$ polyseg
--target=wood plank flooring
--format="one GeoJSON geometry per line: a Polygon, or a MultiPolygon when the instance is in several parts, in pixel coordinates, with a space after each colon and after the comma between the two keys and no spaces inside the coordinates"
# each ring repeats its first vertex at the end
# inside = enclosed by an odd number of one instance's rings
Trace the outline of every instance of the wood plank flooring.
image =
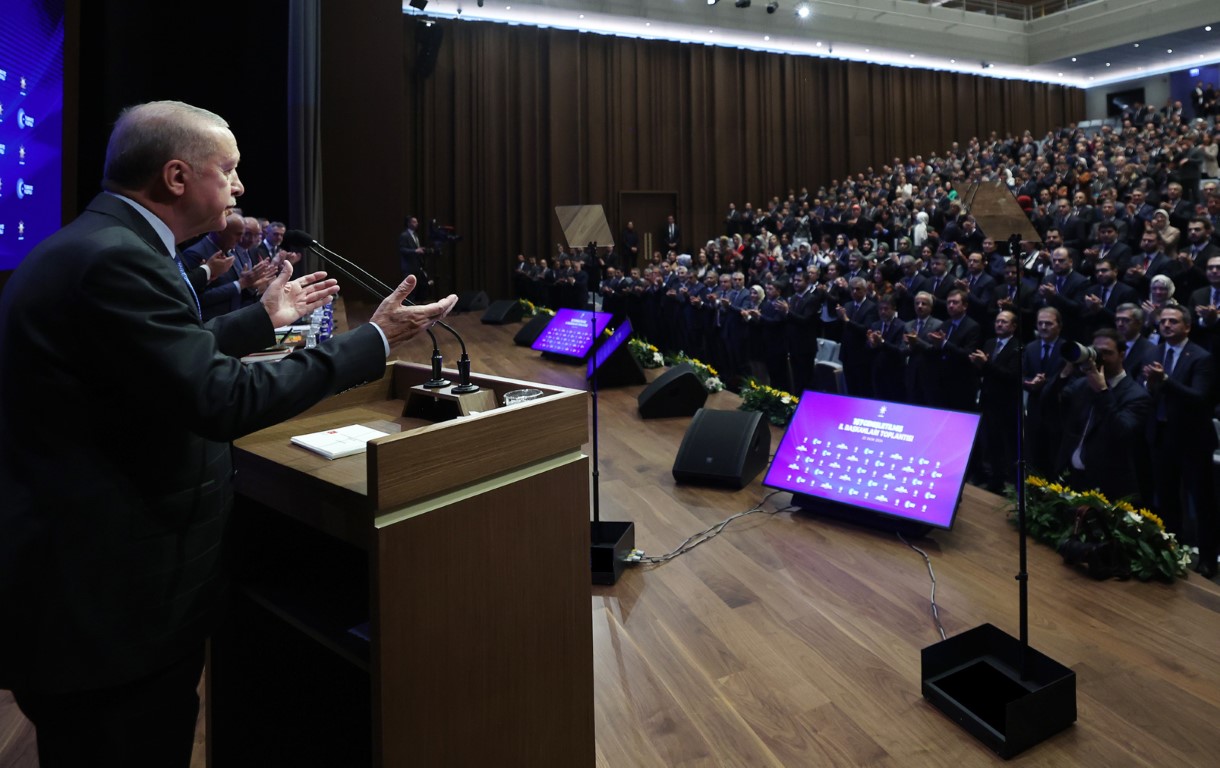
{"type": "MultiPolygon", "coordinates": [[[[930,580],[922,557],[896,538],[787,510],[737,519],[716,539],[662,566],[632,566],[614,587],[593,587],[589,613],[593,626],[598,766],[610,768],[713,766],[971,766],[1003,762],[920,697],[920,649],[939,640],[929,607],[930,580]]],[[[1220,752],[1220,587],[1196,576],[1172,585],[1092,581],[1042,545],[1030,544],[1030,644],[1077,673],[1079,719],[1075,726],[1010,761],[1019,766],[1211,766],[1220,752]]],[[[662,555],[691,534],[758,503],[767,492],[757,481],[740,492],[675,485],[669,470],[690,419],[641,420],[635,410],[639,386],[600,393],[600,505],[603,519],[635,521],[637,547],[662,555]]],[[[914,542],[932,557],[942,622],[949,636],[988,622],[1013,635],[1017,633],[1016,536],[1000,498],[968,486],[956,526],[914,542]]],[[[453,319],[465,336],[476,371],[573,387],[581,387],[583,369],[551,363],[510,342],[520,325],[484,326],[470,313],[453,319]]],[[[0,767],[36,766],[32,731],[5,693],[0,691],[0,767]]],[[[724,393],[709,397],[707,408],[736,408],[737,397],[724,393]]],[[[395,351],[406,359],[427,360],[422,341],[395,351]]],[[[790,497],[778,493],[765,506],[769,512],[785,507],[790,497]]],[[[457,347],[438,334],[450,363],[457,347]]],[[[203,766],[202,731],[193,764],[203,766]]]]}

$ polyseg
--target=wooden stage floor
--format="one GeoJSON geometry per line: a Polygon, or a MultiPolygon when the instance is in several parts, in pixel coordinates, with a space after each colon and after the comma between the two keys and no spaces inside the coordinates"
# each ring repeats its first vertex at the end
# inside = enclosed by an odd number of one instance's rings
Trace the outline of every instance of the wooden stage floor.
{"type": "MultiPolygon", "coordinates": [[[[920,649],[939,640],[928,604],[931,584],[923,558],[895,537],[788,511],[737,519],[717,538],[662,566],[632,566],[614,587],[592,587],[589,618],[593,623],[598,766],[616,768],[700,766],[968,766],[1002,763],[920,695],[920,649]]],[[[1064,564],[1050,548],[1030,543],[1030,645],[1077,672],[1077,724],[1009,762],[1023,766],[1213,766],[1220,751],[1220,587],[1195,575],[1173,585],[1096,581],[1064,564]]],[[[676,485],[669,470],[690,419],[641,420],[636,411],[637,386],[600,393],[600,500],[602,519],[634,521],[637,546],[656,556],[671,550],[692,534],[758,503],[767,492],[757,481],[740,492],[676,485]]],[[[954,529],[915,541],[933,560],[941,619],[949,636],[987,622],[1017,634],[1017,537],[1000,498],[968,485],[954,529]]],[[[583,370],[546,361],[510,341],[520,325],[483,326],[475,313],[452,318],[467,339],[474,371],[581,388],[583,370]]],[[[6,693],[0,693],[0,767],[36,765],[31,732],[6,693]]],[[[395,352],[405,359],[427,362],[426,346],[418,340],[395,352]]],[[[711,396],[706,407],[732,410],[740,401],[730,393],[711,396]]],[[[456,345],[438,333],[449,364],[456,360],[456,345]]],[[[765,508],[782,509],[790,496],[778,493],[765,508]]],[[[773,449],[782,432],[773,428],[773,449]]]]}

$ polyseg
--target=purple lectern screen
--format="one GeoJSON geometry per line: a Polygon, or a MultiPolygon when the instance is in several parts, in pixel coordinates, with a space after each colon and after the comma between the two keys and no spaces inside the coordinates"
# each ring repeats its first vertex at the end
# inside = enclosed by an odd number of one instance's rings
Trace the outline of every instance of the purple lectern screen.
{"type": "Polygon", "coordinates": [[[952,526],[979,420],[979,415],[805,391],[763,481],[766,486],[945,529],[952,526]]]}
{"type": "Polygon", "coordinates": [[[582,359],[590,352],[594,342],[605,329],[612,317],[611,313],[606,313],[567,309],[560,309],[530,347],[535,350],[582,359]]]}

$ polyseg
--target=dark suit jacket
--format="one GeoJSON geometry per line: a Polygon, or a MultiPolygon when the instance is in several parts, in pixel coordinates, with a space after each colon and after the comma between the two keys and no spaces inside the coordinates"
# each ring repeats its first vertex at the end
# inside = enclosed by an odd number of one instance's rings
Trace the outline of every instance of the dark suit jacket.
{"type": "Polygon", "coordinates": [[[940,403],[947,407],[962,410],[975,410],[978,387],[977,371],[969,360],[969,355],[978,349],[981,339],[981,331],[977,323],[967,315],[960,319],[956,330],[952,330],[953,320],[946,320],[939,329],[948,335],[939,350],[939,356],[934,356],[939,379],[940,403]]]}
{"type": "Polygon", "coordinates": [[[0,635],[0,687],[52,693],[97,688],[133,680],[178,661],[211,631],[224,583],[225,537],[232,479],[229,441],[297,414],[325,396],[384,374],[384,349],[380,334],[370,325],[274,364],[244,365],[233,356],[272,344],[272,325],[260,305],[227,315],[205,328],[177,268],[152,228],[134,209],[115,197],[101,194],[76,220],[37,246],[12,277],[0,301],[0,597],[6,628],[0,635]],[[82,320],[101,345],[82,346],[82,320]]]}
{"type": "Polygon", "coordinates": [[[852,366],[870,366],[872,355],[866,341],[866,331],[874,321],[880,319],[876,302],[866,299],[856,308],[853,301],[848,301],[843,304],[848,314],[848,319],[843,324],[839,359],[845,367],[852,366]]]}
{"type": "Polygon", "coordinates": [[[1095,393],[1084,378],[1077,378],[1068,383],[1061,378],[1048,385],[1044,400],[1048,415],[1062,425],[1062,436],[1055,464],[1055,474],[1061,474],[1072,468],[1072,455],[1080,446],[1083,474],[1087,488],[1097,488],[1112,501],[1138,494],[1139,458],[1143,453],[1137,450],[1152,403],[1151,397],[1131,376],[1124,376],[1111,388],[1095,393]]]}
{"type": "MultiPolygon", "coordinates": [[[[982,411],[1000,416],[1011,414],[1009,421],[1014,428],[1017,422],[1016,408],[1021,396],[1019,340],[1015,336],[1009,338],[999,355],[995,354],[997,339],[991,338],[984,342],[981,349],[988,357],[988,361],[980,369],[981,380],[979,394],[979,404],[982,411]]],[[[1001,418],[999,423],[1007,425],[1001,418]]]]}
{"type": "Polygon", "coordinates": [[[1082,343],[1090,343],[1092,334],[1098,329],[1107,327],[1111,328],[1115,326],[1115,316],[1117,307],[1125,303],[1140,304],[1140,298],[1130,286],[1120,281],[1115,281],[1106,298],[1105,289],[1099,283],[1087,287],[1084,296],[1094,296],[1100,299],[1105,299],[1105,303],[1095,313],[1087,310],[1088,304],[1082,300],[1081,304],[1083,308],[1081,314],[1084,327],[1084,336],[1082,343]]]}
{"type": "Polygon", "coordinates": [[[1142,370],[1144,365],[1157,361],[1157,346],[1144,337],[1138,337],[1130,351],[1124,355],[1124,369],[1129,375],[1138,380],[1142,380],[1142,370]]]}
{"type": "MultiPolygon", "coordinates": [[[[1168,377],[1158,386],[1150,389],[1153,399],[1153,417],[1147,421],[1150,440],[1159,420],[1159,414],[1164,413],[1164,428],[1168,443],[1179,443],[1188,450],[1216,450],[1217,438],[1211,417],[1216,378],[1215,358],[1200,346],[1188,340],[1168,377]]],[[[1157,346],[1156,362],[1164,360],[1165,344],[1157,346]]]]}

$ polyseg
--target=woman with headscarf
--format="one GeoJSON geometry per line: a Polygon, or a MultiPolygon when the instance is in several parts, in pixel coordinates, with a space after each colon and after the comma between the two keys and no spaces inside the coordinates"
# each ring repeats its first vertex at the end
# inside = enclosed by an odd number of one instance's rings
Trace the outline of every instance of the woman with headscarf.
{"type": "Polygon", "coordinates": [[[929,215],[924,211],[920,211],[915,215],[916,223],[912,229],[911,238],[912,243],[915,248],[919,248],[928,237],[928,227],[929,215]]]}
{"type": "Polygon", "coordinates": [[[1157,233],[1163,252],[1171,258],[1176,258],[1178,245],[1181,237],[1181,231],[1170,224],[1168,212],[1163,209],[1158,209],[1153,212],[1150,224],[1153,231],[1157,233]]]}

